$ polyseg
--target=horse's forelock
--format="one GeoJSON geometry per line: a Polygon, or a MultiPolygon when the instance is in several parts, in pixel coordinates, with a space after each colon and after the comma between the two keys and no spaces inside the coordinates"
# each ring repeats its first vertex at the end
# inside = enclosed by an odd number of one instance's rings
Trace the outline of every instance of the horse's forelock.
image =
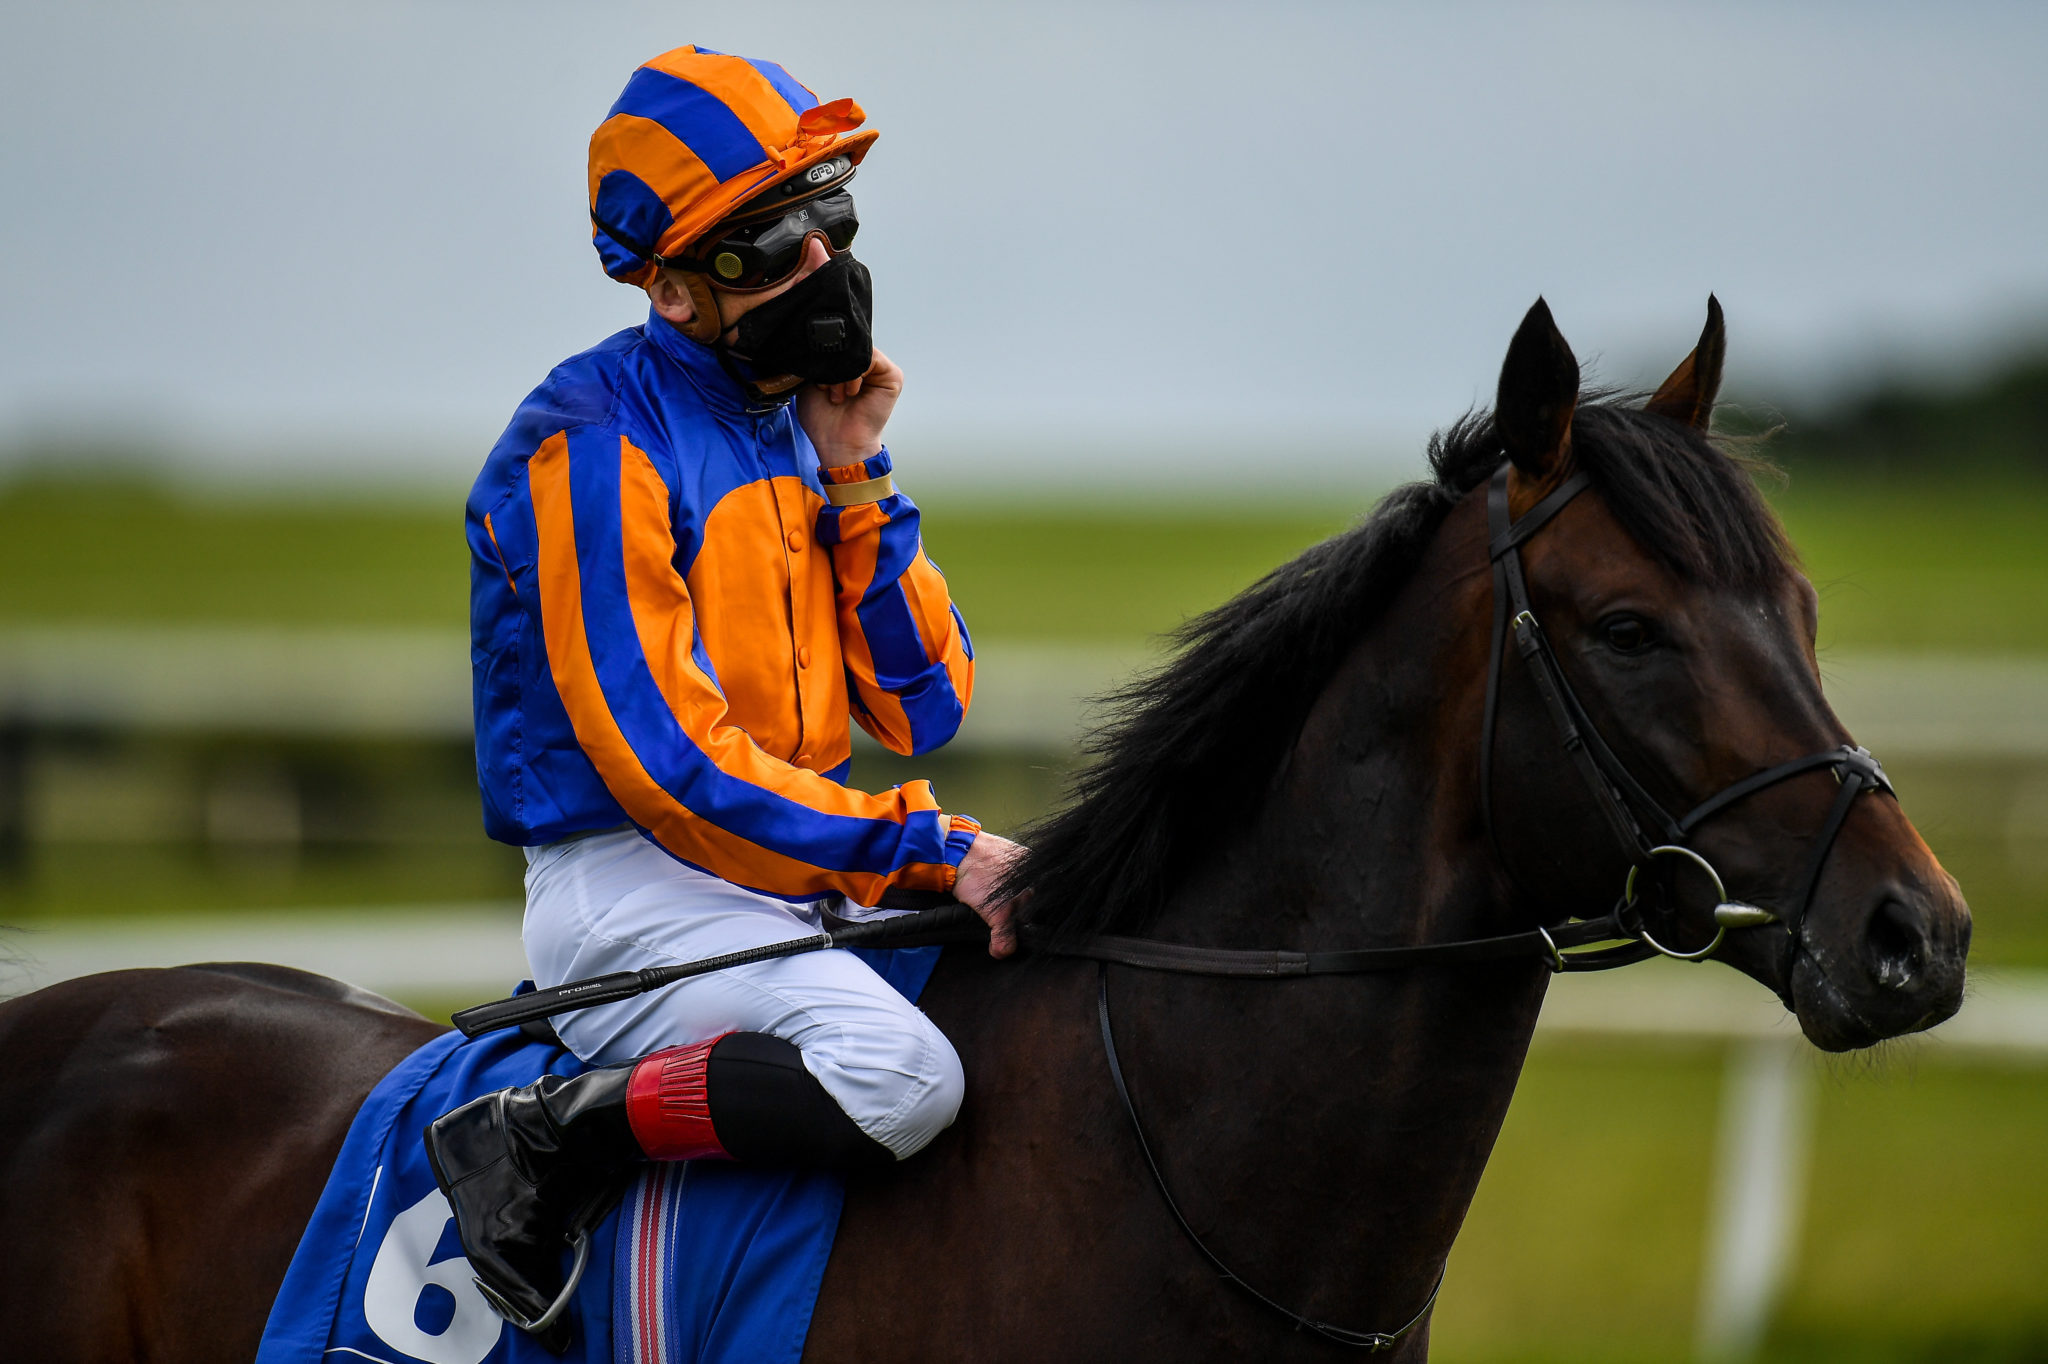
{"type": "Polygon", "coordinates": [[[1755,591],[1776,583],[1795,561],[1792,549],[1753,478],[1764,462],[1727,448],[1690,427],[1616,401],[1582,408],[1574,423],[1574,455],[1611,511],[1640,547],[1682,578],[1705,586],[1755,591]]]}

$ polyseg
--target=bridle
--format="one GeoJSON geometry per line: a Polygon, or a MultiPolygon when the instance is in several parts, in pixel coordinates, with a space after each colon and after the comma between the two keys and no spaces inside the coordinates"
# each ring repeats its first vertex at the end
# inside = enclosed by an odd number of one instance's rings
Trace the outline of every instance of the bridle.
{"type": "Polygon", "coordinates": [[[1880,764],[1865,748],[1846,746],[1793,759],[1729,785],[1675,819],[1628,771],[1599,733],[1573,689],[1531,607],[1521,561],[1521,547],[1590,485],[1586,472],[1573,473],[1517,520],[1509,519],[1509,464],[1503,464],[1490,481],[1487,496],[1494,607],[1480,746],[1480,807],[1497,859],[1509,868],[1493,818],[1492,763],[1505,639],[1510,628],[1565,749],[1631,862],[1623,895],[1611,913],[1618,927],[1637,942],[1631,961],[1656,954],[1694,961],[1706,959],[1720,946],[1728,930],[1782,922],[1791,952],[1799,950],[1801,929],[1830,850],[1857,796],[1866,790],[1893,790],[1880,764]],[[1688,842],[1699,826],[1745,798],[1795,776],[1824,767],[1832,769],[1840,787],[1830,812],[1810,850],[1796,899],[1779,912],[1728,900],[1720,875],[1688,842]],[[1689,860],[1706,874],[1716,890],[1715,935],[1705,948],[1683,952],[1658,942],[1642,923],[1634,891],[1638,874],[1661,856],[1689,860]],[[1643,830],[1645,821],[1656,831],[1654,839],[1643,830]]]}
{"type": "Polygon", "coordinates": [[[1181,974],[1257,978],[1375,973],[1409,968],[1537,957],[1558,973],[1612,969],[1660,955],[1688,961],[1703,961],[1719,948],[1730,930],[1783,924],[1790,955],[1802,950],[1801,929],[1832,846],[1859,794],[1893,789],[1878,761],[1862,747],[1845,746],[1788,761],[1733,783],[1675,819],[1635,778],[1603,739],[1574,690],[1530,604],[1520,548],[1590,485],[1585,472],[1572,473],[1517,520],[1510,517],[1508,463],[1492,475],[1487,494],[1493,614],[1480,743],[1480,804],[1489,840],[1502,867],[1508,869],[1493,818],[1492,761],[1506,642],[1510,629],[1566,752],[1631,861],[1621,896],[1607,914],[1495,937],[1418,945],[1315,952],[1199,948],[1147,938],[1100,935],[1069,943],[1027,929],[1026,939],[1039,950],[1098,961],[1098,1020],[1111,1076],[1149,1172],[1176,1223],[1198,1252],[1231,1284],[1300,1329],[1336,1344],[1376,1353],[1391,1349],[1427,1318],[1443,1285],[1443,1269],[1422,1308],[1402,1326],[1389,1332],[1356,1332],[1288,1309],[1238,1276],[1197,1235],[1163,1179],[1128,1089],[1116,1048],[1107,994],[1110,964],[1181,974]],[[1840,789],[1807,858],[1795,900],[1776,911],[1730,900],[1717,870],[1689,842],[1700,826],[1742,800],[1786,780],[1823,767],[1833,771],[1840,789]],[[1659,943],[1642,921],[1637,890],[1638,874],[1655,869],[1660,858],[1688,862],[1706,874],[1715,893],[1713,940],[1689,952],[1659,943]]]}

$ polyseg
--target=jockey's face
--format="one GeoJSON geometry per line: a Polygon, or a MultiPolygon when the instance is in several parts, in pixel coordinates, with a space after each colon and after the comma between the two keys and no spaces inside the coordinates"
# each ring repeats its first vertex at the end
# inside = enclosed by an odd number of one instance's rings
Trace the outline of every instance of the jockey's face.
{"type": "MultiPolygon", "coordinates": [[[[747,312],[786,292],[826,263],[831,256],[822,237],[813,235],[805,244],[803,257],[796,271],[775,286],[757,291],[732,292],[713,284],[712,288],[719,301],[720,320],[726,325],[722,340],[731,343],[735,338],[736,324],[747,312]]],[[[689,292],[670,270],[660,270],[645,288],[656,313],[681,328],[695,320],[696,314],[689,292]]]]}

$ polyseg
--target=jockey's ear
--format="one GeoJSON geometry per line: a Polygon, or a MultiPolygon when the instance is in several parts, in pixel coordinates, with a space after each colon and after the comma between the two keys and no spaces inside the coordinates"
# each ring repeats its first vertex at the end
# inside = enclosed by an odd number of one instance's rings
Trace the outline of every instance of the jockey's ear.
{"type": "Polygon", "coordinates": [[[1706,324],[1695,349],[1669,376],[1645,405],[1645,410],[1700,430],[1708,428],[1722,375],[1726,340],[1722,310],[1716,298],[1710,294],[1706,324]]]}
{"type": "Polygon", "coordinates": [[[665,269],[657,269],[645,287],[654,311],[673,325],[688,332],[696,318],[696,309],[690,292],[677,274],[665,269]]]}
{"type": "Polygon", "coordinates": [[[1578,395],[1580,367],[1558,329],[1544,300],[1539,298],[1525,316],[1511,342],[1499,379],[1494,420],[1510,459],[1523,474],[1543,480],[1561,469],[1569,454],[1571,422],[1578,395]]]}

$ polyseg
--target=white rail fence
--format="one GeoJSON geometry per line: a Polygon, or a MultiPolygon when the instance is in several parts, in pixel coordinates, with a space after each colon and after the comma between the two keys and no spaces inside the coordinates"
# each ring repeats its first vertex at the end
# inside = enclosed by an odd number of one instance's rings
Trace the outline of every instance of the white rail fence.
{"type": "MultiPolygon", "coordinates": [[[[1717,1039],[1728,1051],[1697,1325],[1697,1355],[1704,1362],[1748,1359],[1759,1345],[1795,1258],[1805,1191],[1813,1065],[1795,1024],[1762,988],[1720,967],[1648,963],[1619,974],[1561,977],[1553,982],[1538,1038],[1717,1039]]],[[[10,961],[0,967],[0,993],[13,993],[104,970],[223,960],[258,960],[293,965],[411,1000],[478,1001],[505,993],[526,971],[514,905],[458,905],[165,920],[107,921],[9,933],[3,941],[10,961]]],[[[1980,974],[1964,1011],[1917,1043],[1929,1053],[2003,1064],[2048,1067],[2048,973],[1980,974]]]]}

